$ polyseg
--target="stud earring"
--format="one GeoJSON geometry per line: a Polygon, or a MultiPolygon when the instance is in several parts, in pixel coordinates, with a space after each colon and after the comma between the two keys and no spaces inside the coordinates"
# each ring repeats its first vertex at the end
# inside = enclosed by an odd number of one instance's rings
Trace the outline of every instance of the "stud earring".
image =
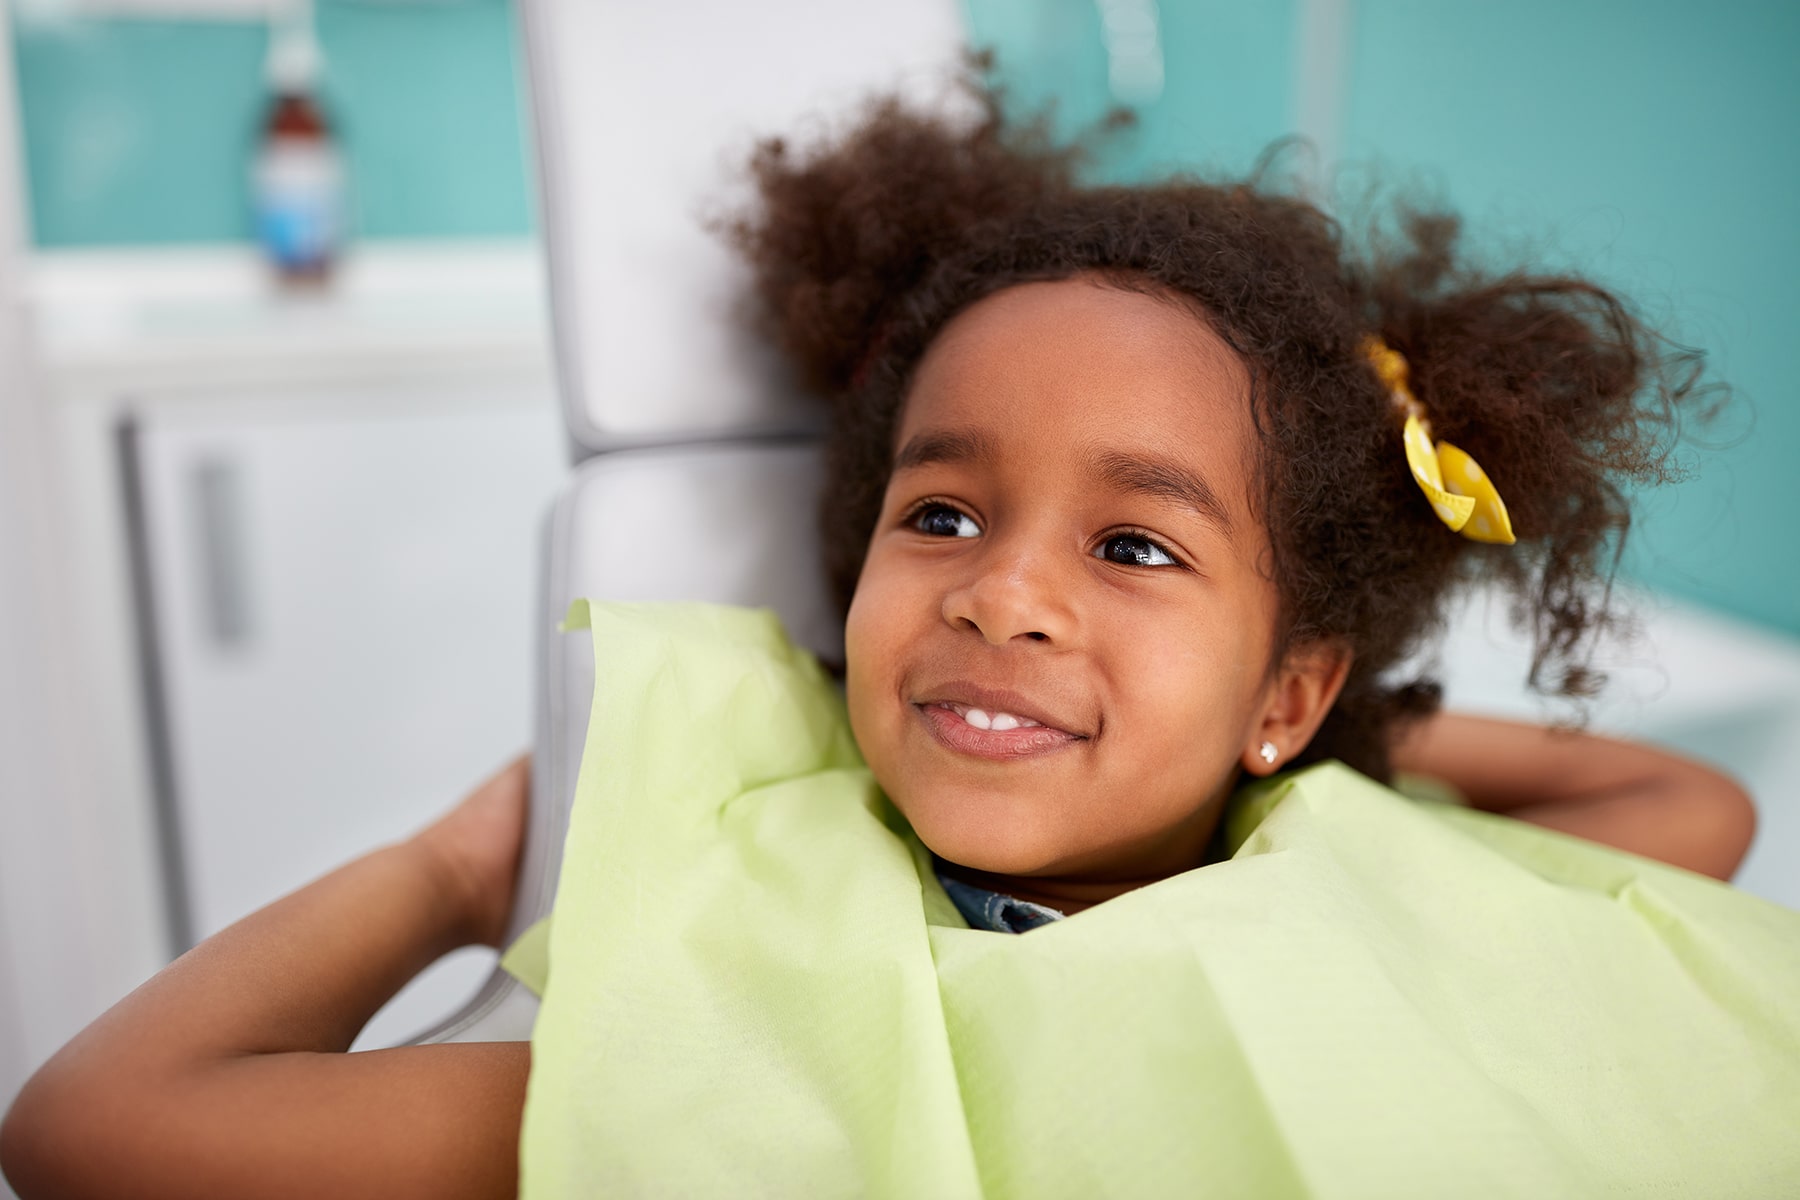
{"type": "Polygon", "coordinates": [[[1272,742],[1263,741],[1258,751],[1259,756],[1266,764],[1273,765],[1278,755],[1277,749],[1272,742]]]}

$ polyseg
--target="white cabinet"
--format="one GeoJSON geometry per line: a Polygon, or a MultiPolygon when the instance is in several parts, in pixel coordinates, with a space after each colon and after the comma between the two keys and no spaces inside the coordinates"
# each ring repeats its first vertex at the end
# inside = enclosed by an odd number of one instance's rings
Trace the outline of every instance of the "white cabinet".
{"type": "MultiPolygon", "coordinates": [[[[422,378],[374,385],[348,383],[281,396],[216,396],[198,407],[170,399],[140,405],[124,446],[135,464],[144,568],[138,596],[154,658],[148,708],[164,752],[161,804],[169,862],[168,895],[180,939],[198,940],[371,847],[405,836],[529,744],[538,525],[563,471],[557,423],[547,394],[506,394],[522,381],[422,378]]],[[[393,1043],[452,1010],[492,964],[491,952],[467,952],[376,1019],[364,1043],[393,1043]]]]}

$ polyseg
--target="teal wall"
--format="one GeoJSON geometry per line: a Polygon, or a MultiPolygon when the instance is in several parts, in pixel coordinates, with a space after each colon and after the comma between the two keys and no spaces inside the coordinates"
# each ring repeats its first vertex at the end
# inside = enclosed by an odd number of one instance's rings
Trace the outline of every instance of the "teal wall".
{"type": "MultiPolygon", "coordinates": [[[[1645,495],[1627,555],[1626,572],[1657,587],[1800,635],[1800,530],[1780,512],[1800,458],[1800,388],[1785,347],[1800,319],[1800,156],[1794,134],[1800,103],[1800,6],[1784,0],[1714,4],[1683,0],[1514,0],[1506,4],[1452,4],[1434,0],[1344,0],[1334,58],[1338,100],[1327,136],[1339,152],[1340,194],[1361,195],[1371,183],[1446,203],[1466,215],[1476,248],[1494,263],[1529,259],[1586,273],[1625,292],[1667,334],[1705,350],[1716,375],[1736,391],[1732,408],[1684,448],[1694,478],[1645,495]]],[[[1129,179],[1175,164],[1244,172],[1272,140],[1298,131],[1302,23],[1335,6],[1284,1],[1165,0],[1160,7],[1167,80],[1162,98],[1141,107],[1139,128],[1103,162],[1107,175],[1129,179]]],[[[998,48],[1004,76],[1022,105],[1057,98],[1060,124],[1073,129],[1098,117],[1110,103],[1097,3],[1087,0],[964,0],[977,42],[998,48]]]]}
{"type": "Polygon", "coordinates": [[[1553,260],[1573,264],[1630,294],[1668,333],[1707,352],[1718,377],[1733,385],[1738,402],[1705,437],[1724,446],[1687,452],[1697,474],[1688,483],[1647,494],[1627,562],[1630,572],[1660,587],[1800,633],[1800,527],[1781,513],[1800,459],[1800,386],[1789,355],[1800,314],[1800,157],[1794,126],[1800,115],[1800,6],[1787,2],[1707,4],[1666,0],[1515,0],[1505,5],[1443,5],[1424,0],[1363,0],[1356,9],[1345,132],[1346,153],[1433,168],[1448,199],[1498,240],[1521,243],[1536,236],[1553,260]]]}
{"type": "MultiPolygon", "coordinates": [[[[29,8],[14,15],[14,47],[35,240],[41,246],[214,242],[249,238],[248,171],[264,102],[262,66],[267,34],[255,23],[33,18],[29,8]]],[[[366,237],[484,237],[527,234],[532,224],[513,12],[504,0],[470,0],[441,4],[357,4],[319,0],[316,19],[328,70],[322,91],[349,159],[353,233],[366,237]]]]}
{"type": "MultiPolygon", "coordinates": [[[[1293,132],[1291,60],[1298,32],[1297,14],[1291,0],[1245,3],[1185,0],[1163,0],[1159,13],[1167,65],[1162,96],[1156,102],[1136,107],[1137,126],[1105,139],[1102,160],[1106,175],[1127,179],[1170,168],[1243,173],[1273,141],[1293,132]]],[[[1093,0],[962,0],[974,47],[995,49],[1001,78],[1013,107],[1022,112],[1051,107],[1059,128],[1070,134],[1092,126],[1118,104],[1110,90],[1099,5],[1093,0]]]]}

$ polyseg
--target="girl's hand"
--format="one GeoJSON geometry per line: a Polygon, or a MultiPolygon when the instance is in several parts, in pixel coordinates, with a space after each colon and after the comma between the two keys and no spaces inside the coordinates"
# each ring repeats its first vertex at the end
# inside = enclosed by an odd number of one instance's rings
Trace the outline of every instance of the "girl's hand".
{"type": "Polygon", "coordinates": [[[461,897],[464,913],[464,942],[500,947],[510,913],[524,835],[530,787],[530,757],[524,754],[480,786],[445,815],[416,835],[413,841],[443,867],[451,894],[461,897]]]}
{"type": "Polygon", "coordinates": [[[1754,837],[1756,818],[1752,799],[1735,781],[1713,768],[1643,744],[1511,722],[1441,712],[1410,729],[1393,750],[1394,768],[1442,779],[1462,792],[1473,807],[1506,815],[1725,880],[1737,870],[1754,837]]]}

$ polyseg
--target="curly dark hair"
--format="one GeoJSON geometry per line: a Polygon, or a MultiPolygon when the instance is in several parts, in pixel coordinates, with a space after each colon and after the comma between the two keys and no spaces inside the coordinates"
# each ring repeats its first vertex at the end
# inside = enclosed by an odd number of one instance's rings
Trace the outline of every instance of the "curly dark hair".
{"type": "Polygon", "coordinates": [[[1396,237],[1354,256],[1339,225],[1311,204],[1256,182],[1212,183],[1184,177],[1130,187],[1083,184],[1083,144],[1057,144],[1043,120],[1009,125],[996,92],[973,83],[974,115],[923,115],[893,98],[876,99],[851,129],[800,150],[779,139],[760,144],[750,164],[760,202],[728,228],[753,270],[761,317],[808,387],[832,405],[823,524],[827,572],[841,604],[848,605],[879,512],[910,377],[936,334],[975,301],[1018,283],[1090,276],[1126,288],[1186,298],[1251,368],[1256,482],[1270,538],[1278,602],[1276,655],[1312,639],[1337,639],[1354,653],[1352,669],[1332,713],[1295,765],[1332,756],[1384,780],[1398,724],[1435,710],[1442,690],[1428,678],[1391,678],[1436,626],[1452,590],[1481,575],[1505,580],[1536,640],[1530,682],[1539,692],[1584,697],[1600,683],[1586,665],[1593,638],[1610,624],[1609,589],[1630,515],[1625,487],[1669,478],[1679,404],[1697,392],[1699,354],[1667,344],[1614,295],[1577,277],[1486,273],[1457,254],[1458,221],[1441,213],[1400,212],[1396,237]],[[1372,334],[1403,354],[1437,437],[1468,449],[1501,486],[1519,544],[1489,547],[1447,532],[1404,468],[1395,409],[1361,347],[1372,334]]]}

